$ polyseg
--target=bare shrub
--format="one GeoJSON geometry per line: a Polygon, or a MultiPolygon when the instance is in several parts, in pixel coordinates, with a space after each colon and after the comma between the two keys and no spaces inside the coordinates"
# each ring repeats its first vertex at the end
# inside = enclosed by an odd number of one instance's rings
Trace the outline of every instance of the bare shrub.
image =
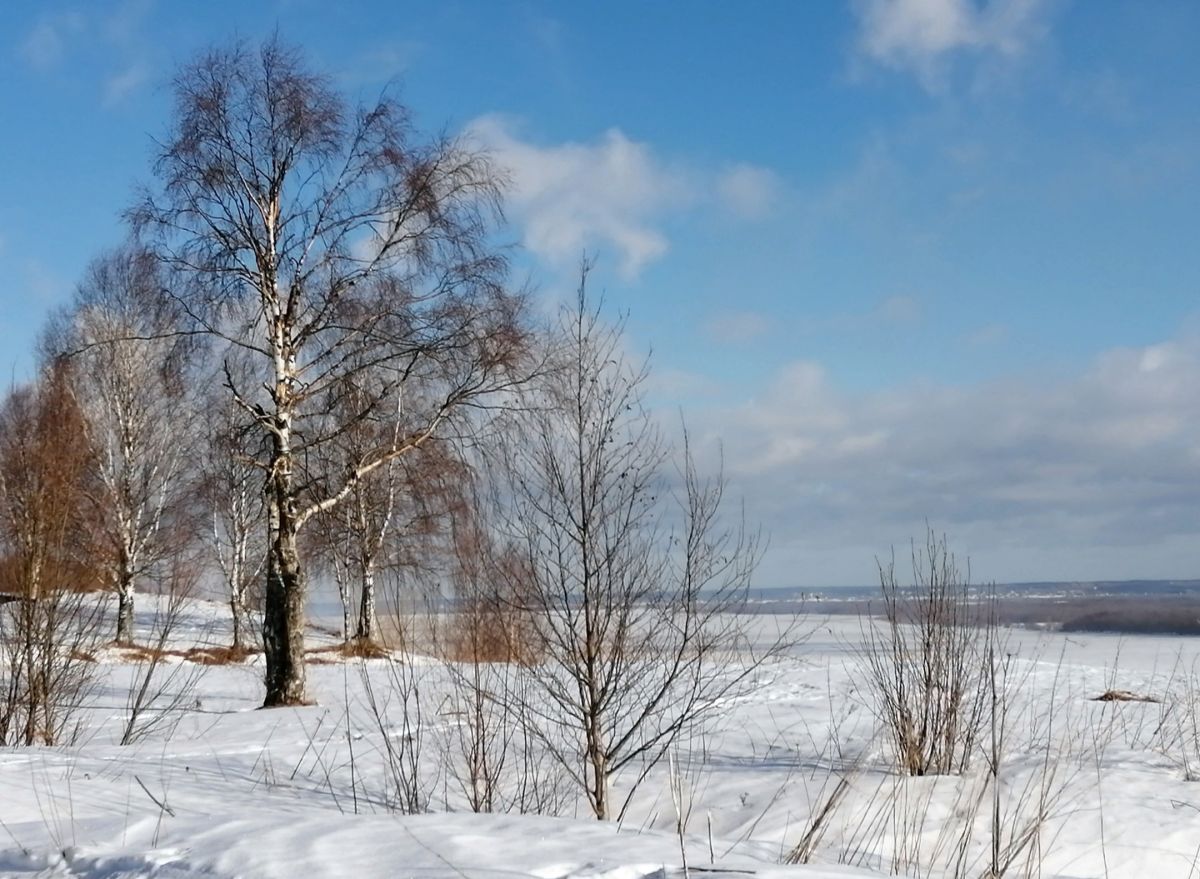
{"type": "Polygon", "coordinates": [[[430,810],[431,792],[437,784],[429,778],[427,741],[429,724],[427,717],[428,710],[424,703],[425,666],[413,663],[410,658],[394,657],[384,661],[385,677],[383,686],[377,686],[371,675],[372,666],[365,662],[359,667],[366,705],[376,733],[383,764],[381,800],[388,810],[405,814],[418,814],[430,810]]]}
{"type": "Polygon", "coordinates": [[[851,789],[851,783],[848,775],[830,772],[826,776],[817,796],[816,805],[808,819],[804,831],[799,840],[786,855],[784,862],[790,864],[807,864],[812,860],[829,829],[833,817],[839,810],[851,789]]]}
{"type": "Polygon", "coordinates": [[[502,792],[515,740],[516,725],[512,723],[514,698],[509,688],[515,683],[515,676],[502,664],[496,665],[473,661],[461,667],[448,663],[453,685],[443,705],[442,714],[450,720],[446,745],[448,771],[473,812],[505,811],[502,792]]]}
{"type": "Polygon", "coordinates": [[[958,776],[882,773],[873,785],[865,766],[833,774],[837,782],[825,784],[804,833],[787,860],[794,863],[811,861],[828,839],[838,862],[903,875],[995,879],[1005,876],[1040,877],[1045,856],[1053,850],[1062,826],[1058,820],[1079,808],[1071,793],[1073,785],[1087,770],[1096,751],[1072,744],[1079,736],[1069,711],[1063,712],[1060,686],[1061,660],[1051,688],[1034,699],[1019,699],[1037,663],[1022,664],[1007,650],[993,649],[983,658],[988,702],[980,750],[985,764],[958,776]],[[1019,720],[1029,723],[1026,735],[1016,747],[1010,739],[1019,720]]]}
{"type": "Polygon", "coordinates": [[[962,572],[943,538],[928,530],[924,548],[912,547],[913,587],[905,588],[898,583],[894,559],[879,566],[883,605],[883,620],[871,616],[863,620],[863,642],[857,654],[875,709],[891,741],[899,769],[911,776],[962,772],[968,768],[986,724],[991,692],[986,666],[998,635],[994,591],[979,592],[971,588],[969,572],[962,572]]]}

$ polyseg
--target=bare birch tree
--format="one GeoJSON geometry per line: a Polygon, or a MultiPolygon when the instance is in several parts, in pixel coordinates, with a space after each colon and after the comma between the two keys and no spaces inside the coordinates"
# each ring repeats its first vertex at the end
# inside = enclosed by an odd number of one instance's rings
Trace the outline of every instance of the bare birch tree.
{"type": "Polygon", "coordinates": [[[173,548],[163,532],[164,519],[189,492],[185,471],[193,453],[194,404],[186,398],[184,337],[177,333],[176,312],[161,294],[162,284],[157,261],[149,252],[126,246],[95,259],[76,291],[68,333],[75,363],[76,385],[92,450],[96,477],[90,512],[110,585],[118,597],[116,640],[123,645],[132,643],[135,595],[139,580],[173,548]]]}
{"type": "Polygon", "coordinates": [[[525,556],[518,570],[531,581],[522,586],[545,656],[532,676],[540,695],[521,708],[541,721],[547,747],[583,792],[597,819],[617,817],[629,802],[612,799],[611,781],[622,774],[629,795],[684,731],[703,721],[715,702],[741,685],[755,668],[784,643],[778,640],[761,652],[752,652],[739,617],[760,552],[756,536],[721,519],[724,482],[700,477],[685,442],[674,486],[669,479],[674,455],[641,401],[647,368],[631,364],[623,357],[621,326],[607,326],[586,295],[586,264],[577,301],[562,311],[559,330],[560,362],[531,402],[519,440],[504,452],[509,465],[505,528],[525,556]]]}
{"type": "Polygon", "coordinates": [[[373,105],[351,108],[326,77],[311,71],[300,54],[271,39],[256,50],[240,45],[207,52],[181,69],[174,82],[175,122],[159,147],[155,168],[158,183],[129,214],[134,225],[185,282],[177,294],[199,329],[221,337],[261,364],[268,376],[262,386],[245,386],[228,376],[230,394],[253,418],[266,447],[258,462],[265,475],[269,540],[263,630],[266,659],[266,706],[306,702],[304,665],[306,570],[299,537],[314,517],[348,499],[360,483],[444,430],[460,411],[510,383],[510,369],[521,346],[520,301],[505,288],[506,261],[492,242],[500,207],[501,178],[486,158],[447,136],[422,141],[414,134],[407,108],[386,95],[373,105]],[[379,411],[403,412],[404,430],[334,477],[309,471],[319,449],[346,426],[331,416],[330,402],[365,368],[384,378],[351,421],[379,411]],[[226,316],[230,305],[248,306],[249,317],[231,322],[226,316]]]}
{"type": "MultiPolygon", "coordinates": [[[[367,649],[379,635],[378,582],[384,575],[414,583],[427,578],[443,566],[451,539],[453,513],[467,474],[466,467],[451,443],[431,440],[406,455],[389,461],[373,479],[359,482],[345,501],[322,515],[315,549],[332,571],[343,607],[343,634],[346,642],[355,641],[367,649]]],[[[394,414],[388,421],[377,423],[362,421],[346,430],[330,445],[334,456],[325,472],[340,474],[375,448],[391,444],[404,427],[394,414]]]]}
{"type": "MultiPolygon", "coordinates": [[[[320,530],[315,542],[316,550],[332,571],[343,611],[343,640],[348,644],[355,639],[366,647],[377,635],[376,581],[381,569],[392,563],[394,528],[401,504],[400,493],[411,495],[413,486],[402,484],[404,475],[401,458],[392,458],[380,467],[374,478],[356,483],[343,503],[320,514],[320,530]]],[[[361,380],[339,389],[339,398],[330,404],[334,419],[345,422],[345,426],[323,450],[327,458],[322,468],[336,480],[378,448],[393,445],[405,431],[398,413],[377,413],[379,417],[355,417],[357,412],[370,411],[370,400],[377,391],[361,380]]],[[[369,381],[373,377],[365,370],[359,378],[369,381]]]]}
{"type": "Polygon", "coordinates": [[[365,648],[378,634],[376,598],[376,583],[380,570],[391,564],[388,551],[398,492],[397,461],[387,463],[377,478],[357,485],[345,502],[322,515],[316,552],[329,564],[338,593],[343,615],[342,635],[345,645],[357,640],[365,648]]]}

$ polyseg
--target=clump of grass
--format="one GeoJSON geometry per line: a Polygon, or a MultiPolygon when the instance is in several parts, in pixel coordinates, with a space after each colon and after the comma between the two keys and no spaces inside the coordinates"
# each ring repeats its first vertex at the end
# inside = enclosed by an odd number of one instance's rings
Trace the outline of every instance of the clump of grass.
{"type": "Polygon", "coordinates": [[[1140,694],[1125,690],[1109,689],[1102,694],[1091,699],[1091,701],[1100,702],[1131,702],[1152,703],[1156,704],[1162,701],[1157,698],[1152,696],[1140,694]]]}
{"type": "Polygon", "coordinates": [[[309,651],[310,656],[314,655],[347,659],[386,659],[391,657],[392,653],[387,647],[369,638],[353,638],[349,640],[325,647],[315,648],[309,651]]]}
{"type": "Polygon", "coordinates": [[[244,646],[214,646],[212,647],[193,647],[183,652],[183,658],[200,665],[223,666],[243,663],[252,656],[259,654],[261,650],[244,646]]]}

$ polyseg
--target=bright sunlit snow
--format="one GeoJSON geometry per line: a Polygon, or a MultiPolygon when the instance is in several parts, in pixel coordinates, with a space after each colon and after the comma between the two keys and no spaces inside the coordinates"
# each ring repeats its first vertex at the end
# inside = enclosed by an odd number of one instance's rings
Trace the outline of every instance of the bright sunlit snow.
{"type": "MultiPolygon", "coordinates": [[[[903,778],[889,770],[887,743],[880,736],[854,658],[862,627],[855,617],[804,618],[809,637],[788,657],[761,670],[748,695],[717,708],[713,723],[651,772],[621,823],[596,823],[570,793],[562,798],[563,817],[470,814],[455,780],[452,733],[459,720],[448,708],[449,669],[441,660],[408,658],[420,682],[423,779],[431,813],[401,816],[385,807],[388,785],[381,732],[364,699],[363,674],[383,687],[388,660],[317,661],[309,669],[316,706],[261,711],[261,669],[257,663],[208,667],[173,661],[157,671],[174,691],[187,690],[182,708],[132,746],[118,746],[135,665],[112,649],[100,658],[102,681],[75,747],[14,749],[0,753],[0,873],[13,876],[164,877],[306,876],[603,877],[683,876],[675,802],[685,814],[688,871],[699,875],[847,876],[869,872],[938,875],[952,863],[974,798],[991,798],[982,759],[965,777],[903,778]],[[841,779],[850,787],[827,816],[807,866],[780,866],[809,829],[841,779]]],[[[1005,821],[1018,830],[1042,809],[1033,876],[1188,876],[1200,845],[1200,784],[1187,778],[1200,764],[1196,693],[1187,686],[1198,645],[1178,638],[1056,635],[1012,631],[1016,698],[1000,779],[1005,821]],[[1161,699],[1157,702],[1095,702],[1108,689],[1161,699]]],[[[225,638],[222,607],[196,602],[174,638],[179,646],[225,638]]],[[[982,876],[990,812],[983,807],[964,856],[982,876]]],[[[1024,854],[1012,874],[1025,875],[1024,854]]]]}

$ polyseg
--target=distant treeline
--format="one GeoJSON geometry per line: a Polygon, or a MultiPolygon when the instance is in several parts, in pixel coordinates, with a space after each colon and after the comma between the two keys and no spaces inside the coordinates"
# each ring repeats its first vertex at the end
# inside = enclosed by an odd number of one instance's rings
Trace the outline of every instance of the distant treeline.
{"type": "Polygon", "coordinates": [[[1104,606],[1090,610],[1064,620],[1061,625],[1062,631],[1075,632],[1108,632],[1132,634],[1200,635],[1200,604],[1191,599],[1184,601],[1162,600],[1148,603],[1130,597],[1106,602],[1104,606]]]}
{"type": "MultiPolygon", "coordinates": [[[[1172,594],[1144,595],[1125,593],[1119,595],[1051,597],[1040,596],[1026,598],[1010,594],[1001,596],[998,605],[1000,621],[1003,625],[1050,629],[1067,632],[1107,632],[1123,634],[1200,635],[1200,599],[1194,594],[1172,594]]],[[[749,613],[805,613],[826,615],[880,615],[885,611],[882,599],[833,601],[814,599],[806,602],[791,601],[757,602],[746,608],[749,613]]]]}

